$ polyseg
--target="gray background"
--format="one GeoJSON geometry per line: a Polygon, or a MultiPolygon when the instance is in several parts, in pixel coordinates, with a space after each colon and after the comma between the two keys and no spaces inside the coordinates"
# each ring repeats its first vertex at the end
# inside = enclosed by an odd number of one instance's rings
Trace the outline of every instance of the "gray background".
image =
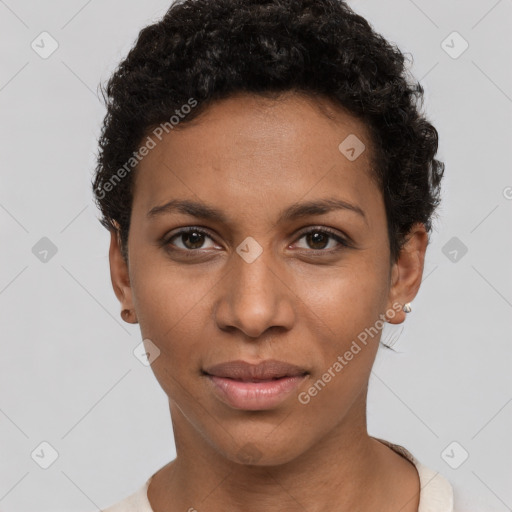
{"type": "MultiPolygon", "coordinates": [[[[3,241],[0,256],[0,311],[1,327],[0,390],[0,509],[4,511],[94,511],[120,500],[140,487],[151,474],[175,456],[167,399],[150,370],[132,354],[141,340],[138,327],[123,323],[119,316],[119,305],[111,288],[108,264],[108,233],[99,224],[90,188],[99,128],[105,111],[96,91],[133,44],[139,29],[161,17],[170,4],[166,1],[76,0],[43,2],[0,0],[0,138],[1,142],[0,225],[3,241]],[[60,46],[45,60],[30,45],[46,30],[60,46]],[[59,454],[48,470],[39,466],[50,461],[51,449],[40,443],[48,442],[59,454]],[[58,252],[41,253],[48,241],[52,242],[58,252]]],[[[404,445],[424,464],[442,473],[453,484],[458,508],[469,511],[512,511],[512,391],[511,372],[512,264],[512,175],[510,171],[512,88],[510,60],[512,1],[353,0],[350,5],[369,20],[376,29],[413,57],[412,72],[426,88],[425,110],[440,133],[439,157],[446,163],[443,202],[427,254],[424,282],[404,325],[383,331],[383,341],[400,335],[393,353],[381,348],[371,377],[368,410],[369,434],[404,445]],[[470,46],[459,56],[464,41],[452,33],[456,31],[470,46]]]]}

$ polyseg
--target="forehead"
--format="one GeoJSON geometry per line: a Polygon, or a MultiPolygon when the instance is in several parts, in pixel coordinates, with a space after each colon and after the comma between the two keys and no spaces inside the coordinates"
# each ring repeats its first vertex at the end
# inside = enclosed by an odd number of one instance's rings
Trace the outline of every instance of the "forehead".
{"type": "Polygon", "coordinates": [[[146,211],[173,198],[192,198],[220,206],[227,211],[251,215],[260,208],[270,209],[303,200],[336,195],[340,198],[366,204],[380,200],[380,194],[372,179],[372,146],[368,129],[364,123],[328,101],[297,94],[288,94],[275,99],[251,95],[239,95],[216,102],[189,124],[184,123],[180,129],[166,132],[139,164],[136,173],[133,209],[146,211]]]}

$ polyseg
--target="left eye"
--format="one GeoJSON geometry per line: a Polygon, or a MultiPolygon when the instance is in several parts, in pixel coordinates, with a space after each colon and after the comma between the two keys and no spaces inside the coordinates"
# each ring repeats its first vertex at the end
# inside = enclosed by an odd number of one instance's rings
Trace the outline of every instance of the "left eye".
{"type": "Polygon", "coordinates": [[[339,235],[329,230],[316,228],[303,233],[302,234],[299,239],[305,238],[308,245],[314,250],[324,250],[329,243],[329,239],[336,241],[340,245],[348,247],[348,243],[339,235]]]}

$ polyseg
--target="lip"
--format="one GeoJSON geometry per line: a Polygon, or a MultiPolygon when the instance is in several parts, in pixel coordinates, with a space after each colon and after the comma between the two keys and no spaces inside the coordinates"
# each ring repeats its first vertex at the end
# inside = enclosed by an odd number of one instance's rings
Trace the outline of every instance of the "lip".
{"type": "Polygon", "coordinates": [[[240,360],[235,360],[218,364],[204,369],[204,372],[212,376],[228,378],[243,381],[249,381],[268,380],[276,378],[289,377],[293,377],[305,374],[307,370],[296,365],[273,359],[268,359],[255,364],[240,360]]]}
{"type": "Polygon", "coordinates": [[[230,361],[206,368],[203,372],[212,386],[213,391],[220,400],[233,408],[245,410],[262,410],[274,408],[287,398],[303,381],[309,373],[306,369],[281,361],[270,359],[256,364],[252,364],[242,360],[230,361]]]}

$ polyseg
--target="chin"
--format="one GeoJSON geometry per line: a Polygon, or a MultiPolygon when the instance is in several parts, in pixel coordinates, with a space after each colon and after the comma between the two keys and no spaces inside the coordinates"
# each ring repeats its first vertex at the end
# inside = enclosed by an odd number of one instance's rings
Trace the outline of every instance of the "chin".
{"type": "Polygon", "coordinates": [[[227,450],[220,448],[219,451],[226,458],[232,462],[248,466],[276,466],[286,464],[292,462],[304,452],[304,442],[299,440],[288,439],[276,439],[272,442],[263,435],[259,440],[256,434],[255,436],[245,436],[245,440],[239,439],[235,447],[231,446],[227,450]]]}

